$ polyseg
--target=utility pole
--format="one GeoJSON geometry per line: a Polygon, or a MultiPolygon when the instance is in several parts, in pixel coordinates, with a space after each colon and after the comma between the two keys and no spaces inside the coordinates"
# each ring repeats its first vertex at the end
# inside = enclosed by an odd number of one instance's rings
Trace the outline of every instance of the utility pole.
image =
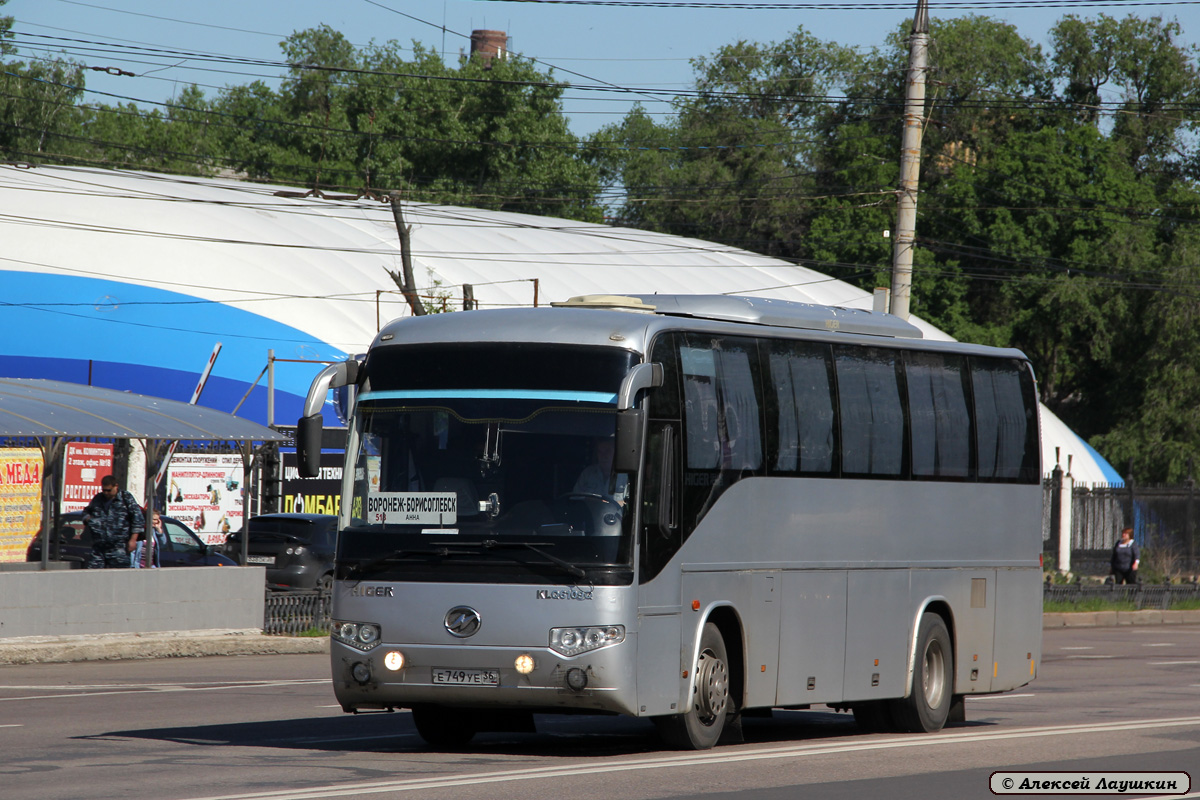
{"type": "Polygon", "coordinates": [[[410,229],[404,223],[401,204],[400,192],[394,191],[389,194],[389,199],[401,246],[402,277],[389,270],[390,273],[407,299],[414,317],[426,314],[424,307],[416,295],[412,266],[411,255],[410,229]]]}
{"type": "Polygon", "coordinates": [[[891,314],[906,320],[909,315],[919,175],[923,131],[929,24],[927,0],[918,0],[912,31],[909,39],[910,53],[902,141],[896,232],[893,249],[893,267],[891,297],[891,314]]]}

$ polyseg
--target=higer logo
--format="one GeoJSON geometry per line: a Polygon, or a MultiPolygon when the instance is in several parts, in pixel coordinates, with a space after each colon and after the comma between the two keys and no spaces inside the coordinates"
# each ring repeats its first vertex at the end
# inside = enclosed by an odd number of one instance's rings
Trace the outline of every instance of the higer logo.
{"type": "Polygon", "coordinates": [[[393,593],[394,587],[388,586],[357,585],[350,590],[350,596],[377,597],[394,597],[393,593]]]}

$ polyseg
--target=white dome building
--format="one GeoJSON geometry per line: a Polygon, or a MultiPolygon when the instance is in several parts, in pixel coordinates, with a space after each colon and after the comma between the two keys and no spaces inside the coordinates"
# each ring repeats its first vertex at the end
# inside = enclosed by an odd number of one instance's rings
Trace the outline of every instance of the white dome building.
{"type": "MultiPolygon", "coordinates": [[[[0,348],[0,376],[53,378],[187,401],[217,342],[223,347],[199,403],[266,423],[294,424],[317,364],[366,350],[381,323],[410,312],[390,273],[401,272],[400,246],[390,207],[378,201],[317,198],[244,182],[82,168],[0,165],[0,315],[6,335],[0,348]],[[269,419],[265,371],[270,351],[275,357],[274,419],[269,419]]],[[[413,277],[426,300],[462,308],[464,283],[471,285],[479,308],[542,305],[580,294],[691,293],[739,294],[870,310],[870,293],[804,267],[719,244],[656,233],[519,214],[410,203],[402,208],[412,232],[413,277]]],[[[1043,464],[1048,473],[1058,458],[1080,484],[1121,482],[1114,469],[1050,412],[1042,408],[1043,464]]],[[[930,339],[951,338],[917,318],[911,319],[930,339]]]]}

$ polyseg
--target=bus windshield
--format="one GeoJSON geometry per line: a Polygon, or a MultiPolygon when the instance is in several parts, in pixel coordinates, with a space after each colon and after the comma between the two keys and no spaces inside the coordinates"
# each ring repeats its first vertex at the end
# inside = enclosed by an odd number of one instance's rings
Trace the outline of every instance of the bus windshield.
{"type": "Polygon", "coordinates": [[[515,397],[520,391],[478,392],[453,391],[412,398],[417,392],[389,391],[363,394],[356,411],[353,492],[348,510],[350,517],[339,542],[339,576],[418,580],[484,580],[506,582],[558,580],[569,583],[584,578],[594,583],[627,582],[631,575],[631,521],[625,511],[631,502],[634,475],[614,471],[615,406],[562,398],[515,397]]]}

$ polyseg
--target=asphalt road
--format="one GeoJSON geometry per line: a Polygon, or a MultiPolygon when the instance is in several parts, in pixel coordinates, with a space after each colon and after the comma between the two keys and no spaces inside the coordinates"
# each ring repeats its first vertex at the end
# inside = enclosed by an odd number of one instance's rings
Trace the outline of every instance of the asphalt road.
{"type": "Polygon", "coordinates": [[[700,753],[663,751],[649,722],[622,718],[539,717],[537,734],[481,734],[464,753],[432,752],[417,737],[406,713],[347,716],[336,707],[327,676],[326,655],[249,656],[0,666],[0,797],[22,800],[66,799],[175,800],[393,797],[402,798],[490,798],[519,796],[525,800],[696,797],[745,800],[811,798],[990,798],[989,777],[996,770],[1189,771],[1194,779],[1189,797],[1200,793],[1200,625],[1046,630],[1039,679],[1021,691],[967,702],[967,722],[935,735],[861,735],[849,715],[821,710],[777,713],[772,719],[746,720],[747,743],[700,753]]]}

